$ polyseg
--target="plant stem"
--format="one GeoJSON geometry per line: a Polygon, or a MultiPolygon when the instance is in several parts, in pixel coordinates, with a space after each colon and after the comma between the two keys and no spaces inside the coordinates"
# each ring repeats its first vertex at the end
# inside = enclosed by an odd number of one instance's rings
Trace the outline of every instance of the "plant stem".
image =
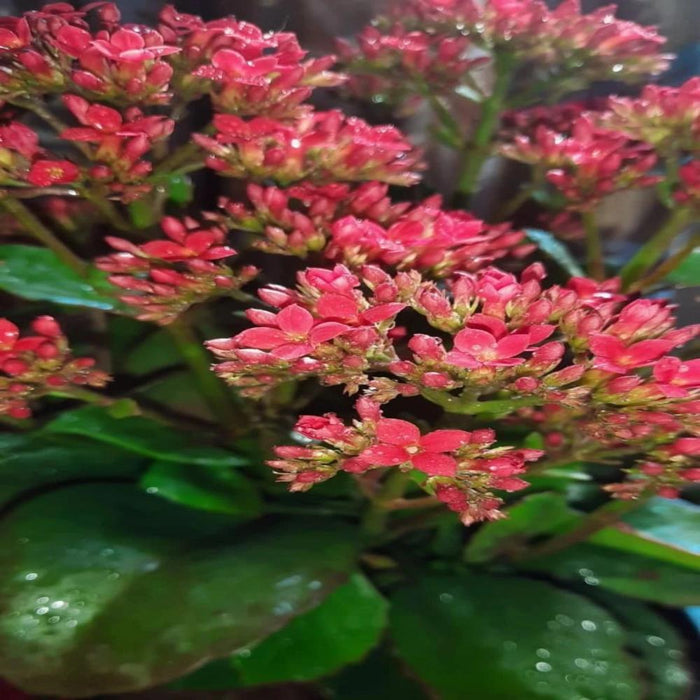
{"type": "Polygon", "coordinates": [[[237,409],[227,388],[211,369],[211,361],[205,350],[201,341],[197,336],[185,317],[182,316],[175,321],[167,325],[166,329],[170,334],[178,350],[190,369],[195,380],[199,392],[212,412],[213,416],[219,423],[227,434],[235,436],[242,434],[246,430],[248,423],[247,417],[237,409]]]}
{"type": "Polygon", "coordinates": [[[604,255],[599,230],[595,218],[595,214],[591,211],[586,211],[582,213],[582,220],[584,227],[586,239],[586,257],[588,273],[594,279],[600,281],[605,279],[604,255]]]}
{"type": "Polygon", "coordinates": [[[21,202],[11,197],[0,198],[1,206],[16,219],[25,229],[32,236],[56,254],[59,259],[80,275],[84,274],[87,264],[76,255],[62,242],[21,202]]]}
{"type": "Polygon", "coordinates": [[[637,508],[645,502],[645,497],[636,500],[626,501],[614,500],[608,502],[594,511],[588,514],[571,529],[553,537],[543,543],[530,548],[518,555],[517,559],[533,559],[551,555],[568,548],[586,539],[594,533],[619,521],[623,515],[637,508]]]}
{"type": "Polygon", "coordinates": [[[370,538],[374,538],[382,534],[385,530],[390,511],[388,504],[402,496],[408,484],[410,477],[408,473],[394,468],[389,474],[375,498],[371,502],[362,522],[362,531],[370,538]]]}
{"type": "Polygon", "coordinates": [[[467,415],[476,415],[484,413],[502,414],[509,413],[522,407],[532,406],[542,403],[542,399],[538,397],[527,397],[508,399],[500,399],[484,401],[466,400],[438,390],[425,389],[420,392],[422,396],[430,401],[439,405],[448,413],[467,415]]]}
{"type": "Polygon", "coordinates": [[[106,197],[87,190],[82,190],[81,194],[100,211],[108,222],[117,229],[123,231],[127,231],[132,228],[127,220],[123,217],[112,203],[106,197]]]}
{"type": "Polygon", "coordinates": [[[491,95],[483,102],[481,117],[472,139],[463,150],[463,155],[457,190],[460,194],[468,196],[474,193],[483,164],[489,156],[491,151],[490,146],[494,133],[498,126],[500,113],[503,109],[510,85],[514,56],[507,53],[496,53],[494,60],[495,79],[491,95]]]}
{"type": "Polygon", "coordinates": [[[682,264],[685,259],[697,248],[700,247],[700,235],[696,235],[691,237],[685,246],[669,257],[651,273],[647,276],[634,282],[629,288],[628,292],[640,292],[644,291],[665,278],[678,267],[682,264]]]}
{"type": "MultiPolygon", "coordinates": [[[[193,141],[189,141],[178,148],[156,166],[154,170],[154,175],[160,175],[174,171],[183,172],[182,168],[188,165],[188,161],[197,156],[201,157],[201,150],[198,144],[193,141]]],[[[196,159],[197,164],[203,167],[204,163],[200,159],[196,159]]]]}
{"type": "Polygon", "coordinates": [[[641,247],[628,263],[621,269],[620,274],[623,284],[623,290],[627,290],[651,268],[664,253],[677,234],[682,231],[691,220],[692,212],[690,208],[681,208],[674,211],[659,231],[641,247]]]}

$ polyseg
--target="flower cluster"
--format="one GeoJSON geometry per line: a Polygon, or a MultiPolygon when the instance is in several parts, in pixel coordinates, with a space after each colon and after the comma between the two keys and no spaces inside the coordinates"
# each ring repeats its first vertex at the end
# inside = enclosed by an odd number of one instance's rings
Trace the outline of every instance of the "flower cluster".
{"type": "Polygon", "coordinates": [[[609,128],[621,131],[630,138],[645,142],[653,146],[661,155],[676,157],[683,152],[700,153],[700,76],[689,80],[678,88],[653,85],[646,85],[638,98],[609,97],[607,105],[608,111],[602,118],[602,123],[609,128]]]}
{"type": "Polygon", "coordinates": [[[39,187],[73,183],[80,177],[80,170],[70,161],[48,157],[44,150],[40,147],[37,133],[20,122],[13,121],[7,124],[0,125],[0,183],[12,185],[27,184],[39,187]]]}
{"type": "Polygon", "coordinates": [[[228,18],[205,22],[199,17],[178,12],[170,5],[161,10],[159,30],[169,43],[179,49],[170,59],[175,71],[172,83],[179,97],[192,99],[209,93],[217,111],[234,113],[240,116],[264,115],[275,118],[293,117],[305,111],[299,106],[308,98],[315,87],[339,85],[344,77],[329,70],[335,62],[334,56],[307,59],[307,52],[302,50],[293,34],[280,32],[264,33],[254,25],[228,18]]]}
{"type": "Polygon", "coordinates": [[[502,502],[491,490],[512,492],[525,488],[529,484],[518,477],[525,472],[525,463],[539,458],[543,452],[527,449],[517,450],[510,447],[493,447],[496,437],[491,429],[474,430],[438,429],[422,435],[418,427],[409,421],[383,417],[379,404],[367,399],[359,399],[355,405],[360,419],[347,426],[333,413],[322,416],[301,416],[295,427],[296,434],[315,444],[304,446],[280,446],[275,448],[276,459],[268,463],[278,471],[280,480],[289,483],[292,491],[305,490],[341,471],[359,475],[374,469],[394,467],[404,470],[416,470],[425,476],[423,487],[457,513],[465,524],[481,520],[503,517],[498,509],[502,502]]]}
{"type": "Polygon", "coordinates": [[[67,3],[52,3],[40,10],[27,12],[20,18],[4,17],[0,37],[0,53],[4,69],[0,78],[0,88],[3,93],[27,92],[32,93],[61,93],[69,86],[78,86],[84,94],[93,98],[120,103],[161,104],[169,99],[168,87],[173,71],[165,58],[180,49],[165,44],[163,37],[157,30],[141,25],[119,26],[119,10],[113,4],[98,2],[77,10],[67,3]],[[93,33],[85,15],[91,10],[96,10],[99,29],[93,33]]]}
{"type": "Polygon", "coordinates": [[[250,185],[247,190],[252,210],[240,203],[224,200],[220,203],[226,215],[225,225],[264,234],[255,246],[267,252],[304,257],[319,250],[330,259],[356,269],[366,263],[377,263],[398,269],[415,269],[437,276],[445,276],[457,270],[473,271],[507,255],[522,257],[533,249],[524,240],[524,234],[505,225],[489,226],[466,212],[442,210],[440,196],[432,197],[417,205],[393,204],[387,196],[387,186],[377,182],[368,182],[355,187],[341,184],[319,187],[304,184],[286,189],[250,185]]]}
{"type": "Polygon", "coordinates": [[[558,78],[574,81],[570,87],[606,79],[635,81],[641,76],[662,72],[668,66],[668,57],[659,53],[665,41],[652,27],[643,27],[632,22],[616,19],[612,13],[613,8],[605,7],[589,14],[582,14],[579,0],[565,0],[553,11],[541,0],[412,0],[408,3],[396,3],[393,15],[407,26],[469,37],[473,42],[490,50],[513,52],[520,60],[531,61],[549,69],[554,80],[558,78]]]}
{"type": "Polygon", "coordinates": [[[557,435],[580,455],[624,448],[642,452],[700,429],[694,416],[700,390],[697,372],[667,353],[695,336],[700,327],[675,329],[671,309],[663,300],[630,300],[619,292],[615,282],[600,284],[577,277],[565,287],[542,288],[543,271],[538,264],[524,271],[521,279],[491,267],[473,274],[457,273],[444,286],[425,280],[415,271],[392,276],[374,266],[365,266],[357,276],[340,264],[333,270],[310,268],[300,274],[297,290],[273,286],[262,289],[259,296],[279,312],[248,310],[248,318],[256,325],[231,338],[210,341],[207,346],[224,361],[216,368],[221,376],[250,396],[260,396],[271,387],[293,376],[300,379],[313,376],[326,385],[343,384],[350,393],[362,387],[380,404],[399,396],[421,395],[449,412],[467,415],[518,416],[517,421],[557,435]],[[395,327],[396,315],[410,308],[436,330],[433,334],[414,333],[395,327]],[[652,377],[644,368],[655,365],[652,377]]]}
{"type": "Polygon", "coordinates": [[[51,316],[40,316],[31,323],[33,335],[20,336],[20,332],[16,325],[6,319],[0,319],[0,415],[6,415],[18,419],[28,418],[31,414],[29,402],[47,393],[68,390],[70,385],[102,387],[107,383],[108,377],[105,373],[94,368],[95,362],[92,358],[73,358],[67,341],[56,321],[51,316]]]}
{"type": "Polygon", "coordinates": [[[136,107],[128,108],[123,115],[115,109],[98,103],[91,103],[78,95],[66,95],[63,99],[65,105],[82,126],[64,129],[60,135],[64,139],[74,142],[92,144],[91,159],[93,164],[87,174],[94,180],[108,186],[111,192],[119,194],[124,201],[128,201],[151,188],[144,180],[151,172],[152,164],[141,158],[151,150],[152,145],[170,136],[174,127],[173,120],[157,115],[146,116],[136,107]]]}
{"type": "Polygon", "coordinates": [[[538,127],[532,136],[516,135],[512,142],[501,145],[501,152],[509,158],[533,165],[564,197],[567,208],[573,211],[584,211],[593,209],[605,196],[624,189],[646,187],[657,183],[660,178],[649,173],[656,162],[656,155],[651,146],[630,140],[625,134],[596,126],[591,116],[583,115],[572,125],[570,137],[544,127],[538,127]]]}
{"type": "Polygon", "coordinates": [[[470,55],[471,42],[464,36],[448,36],[420,31],[409,31],[397,22],[389,34],[384,34],[375,26],[366,27],[357,37],[357,46],[345,40],[338,40],[339,56],[351,74],[349,88],[353,93],[366,99],[392,103],[415,102],[428,94],[448,94],[467,79],[469,73],[488,62],[488,57],[470,55]]]}
{"type": "Polygon", "coordinates": [[[308,113],[293,122],[284,123],[264,117],[257,117],[247,121],[235,115],[217,114],[214,118],[215,136],[195,135],[196,142],[211,154],[207,159],[207,165],[223,175],[261,180],[271,178],[284,185],[303,180],[320,183],[336,181],[378,180],[395,184],[410,185],[417,181],[418,156],[403,135],[393,126],[372,127],[359,118],[344,116],[340,111],[335,111],[308,113]]]}
{"type": "Polygon", "coordinates": [[[700,209],[700,160],[694,160],[685,164],[679,168],[679,184],[674,196],[679,203],[691,206],[696,209],[700,209]]]}
{"type": "Polygon", "coordinates": [[[139,319],[165,324],[172,322],[189,307],[216,296],[230,294],[252,279],[258,273],[254,267],[246,266],[236,272],[220,261],[236,254],[235,250],[225,245],[225,232],[212,224],[202,228],[195,220],[187,218],[182,221],[167,216],[161,223],[167,238],[137,245],[121,238],[107,237],[107,242],[118,252],[99,258],[96,262],[97,267],[110,273],[109,281],[126,292],[120,296],[121,301],[137,310],[139,319]]]}

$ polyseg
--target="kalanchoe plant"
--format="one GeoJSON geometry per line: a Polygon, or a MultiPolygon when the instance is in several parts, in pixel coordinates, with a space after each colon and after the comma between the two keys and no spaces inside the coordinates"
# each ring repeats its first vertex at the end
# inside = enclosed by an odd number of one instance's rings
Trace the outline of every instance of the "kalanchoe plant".
{"type": "Polygon", "coordinates": [[[700,360],[692,357],[700,326],[682,322],[675,290],[698,281],[700,93],[697,77],[675,88],[655,83],[671,61],[656,30],[616,18],[612,7],[586,15],[575,0],[550,8],[539,0],[415,0],[393,3],[371,26],[339,42],[339,56],[310,57],[289,32],[268,32],[232,17],[207,21],[166,6],[154,27],[122,23],[116,5],[55,3],[0,22],[0,202],[5,238],[0,248],[0,285],[6,304],[0,325],[0,497],[3,507],[0,529],[0,673],[22,691],[74,699],[164,685],[190,690],[306,681],[311,696],[370,697],[366,677],[388,697],[679,700],[691,691],[686,649],[692,626],[676,609],[699,604],[697,485],[700,480],[700,360]],[[621,264],[600,228],[601,209],[628,191],[648,199],[659,223],[621,264]],[[388,121],[422,109],[429,128],[411,138],[391,123],[376,124],[357,116],[363,100],[381,104],[388,121]],[[429,164],[437,142],[455,152],[453,184],[434,192],[429,164]],[[524,180],[504,198],[492,180],[514,160],[524,180]],[[626,82],[624,96],[582,97],[582,89],[626,82]],[[318,87],[335,107],[321,111],[309,99],[318,87]]]}

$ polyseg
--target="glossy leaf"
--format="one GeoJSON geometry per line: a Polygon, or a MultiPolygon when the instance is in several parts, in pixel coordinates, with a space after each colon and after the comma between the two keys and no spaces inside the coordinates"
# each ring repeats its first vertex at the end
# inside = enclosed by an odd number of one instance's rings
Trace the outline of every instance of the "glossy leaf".
{"type": "Polygon", "coordinates": [[[103,408],[92,406],[88,406],[73,411],[65,412],[48,424],[45,429],[48,433],[78,435],[117,446],[135,453],[161,460],[218,467],[229,467],[244,464],[248,460],[224,450],[212,447],[198,447],[179,432],[147,418],[138,416],[122,418],[116,418],[103,408]]]}
{"type": "Polygon", "coordinates": [[[667,280],[675,284],[682,286],[695,286],[700,284],[700,248],[695,248],[680,265],[667,276],[667,280]]]}
{"type": "Polygon", "coordinates": [[[647,605],[619,596],[608,594],[597,599],[605,604],[623,625],[627,635],[627,647],[641,659],[641,669],[647,681],[652,687],[646,696],[655,700],[683,700],[689,696],[692,680],[688,665],[689,661],[685,648],[685,643],[675,628],[647,605]]]}
{"type": "Polygon", "coordinates": [[[585,272],[569,251],[566,245],[549,232],[543,230],[529,228],[524,230],[529,240],[536,244],[544,253],[555,261],[563,269],[571,275],[577,277],[585,277],[585,272]]]}
{"type": "Polygon", "coordinates": [[[79,480],[89,481],[110,478],[136,478],[146,464],[146,460],[138,455],[116,448],[107,448],[97,443],[88,443],[70,438],[51,439],[31,433],[14,435],[0,435],[0,505],[4,505],[25,492],[41,487],[79,480]]]}
{"type": "Polygon", "coordinates": [[[0,583],[0,674],[27,691],[75,698],[135,690],[161,684],[267,636],[318,603],[343,580],[354,565],[354,546],[349,529],[325,519],[321,529],[296,520],[278,521],[252,531],[230,528],[228,517],[184,509],[139,492],[137,488],[109,484],[65,488],[41,496],[16,508],[4,521],[0,535],[0,564],[5,576],[0,583]]]}
{"type": "Polygon", "coordinates": [[[111,286],[106,281],[106,275],[98,270],[92,270],[86,278],[80,276],[64,263],[51,251],[45,248],[21,245],[1,245],[0,250],[0,289],[26,299],[48,301],[61,304],[107,310],[114,309],[118,303],[117,298],[109,293],[111,286]]]}
{"type": "Polygon", "coordinates": [[[417,676],[435,691],[440,700],[463,700],[467,699],[510,700],[604,698],[608,700],[637,700],[642,697],[640,685],[624,651],[625,636],[621,628],[604,609],[583,597],[557,588],[547,583],[516,577],[503,577],[465,573],[460,575],[425,575],[398,592],[393,600],[390,617],[392,634],[399,654],[417,676]]]}
{"type": "Polygon", "coordinates": [[[569,526],[576,522],[580,517],[568,507],[564,498],[560,495],[553,493],[541,493],[528,496],[507,510],[507,518],[483,524],[470,540],[465,553],[466,560],[474,563],[486,561],[501,554],[513,553],[535,536],[555,532],[560,528],[569,526]]]}
{"type": "Polygon", "coordinates": [[[556,554],[518,562],[519,566],[528,570],[546,573],[560,580],[600,587],[630,597],[673,606],[684,606],[700,604],[700,575],[689,569],[624,551],[590,544],[578,544],[556,554]]]}
{"type": "Polygon", "coordinates": [[[428,700],[428,695],[422,687],[405,673],[400,661],[385,649],[380,649],[373,652],[360,663],[346,668],[323,685],[330,690],[333,700],[428,700]]]}
{"type": "Polygon", "coordinates": [[[188,465],[174,462],[160,461],[151,465],[141,479],[140,484],[147,493],[154,494],[178,504],[209,511],[254,517],[260,514],[262,505],[260,497],[252,482],[238,472],[192,464],[188,465]]]}
{"type": "Polygon", "coordinates": [[[310,612],[293,620],[284,628],[252,648],[242,650],[232,659],[244,685],[265,684],[287,681],[302,681],[313,680],[330,674],[348,664],[356,662],[376,645],[386,623],[387,603],[366,578],[359,574],[354,574],[348,583],[338,588],[319,606],[310,612]]]}

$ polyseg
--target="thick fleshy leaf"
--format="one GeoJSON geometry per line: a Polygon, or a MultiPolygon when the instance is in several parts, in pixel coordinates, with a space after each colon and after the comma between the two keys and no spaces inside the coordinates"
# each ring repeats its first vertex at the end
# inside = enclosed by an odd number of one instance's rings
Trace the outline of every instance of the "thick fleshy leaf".
{"type": "Polygon", "coordinates": [[[330,674],[348,664],[357,662],[376,645],[386,623],[387,603],[364,576],[355,573],[349,582],[338,588],[316,608],[292,621],[286,626],[257,645],[240,651],[233,658],[232,663],[239,673],[242,683],[246,685],[265,684],[288,681],[304,681],[316,679],[330,674]]]}
{"type": "Polygon", "coordinates": [[[98,441],[108,443],[142,455],[161,460],[219,467],[229,467],[244,464],[248,461],[239,456],[218,448],[204,446],[200,447],[190,441],[183,434],[154,421],[140,416],[121,418],[114,418],[107,410],[97,407],[89,406],[64,413],[47,425],[44,430],[48,433],[78,435],[98,441]]]}
{"type": "Polygon", "coordinates": [[[331,697],[336,700],[428,700],[428,696],[418,683],[407,675],[396,657],[383,648],[372,653],[359,664],[347,668],[324,684],[332,693],[331,697]]]}
{"type": "Polygon", "coordinates": [[[501,577],[465,573],[451,576],[426,575],[399,591],[392,601],[390,616],[391,632],[399,654],[417,676],[442,700],[463,700],[467,698],[495,700],[518,700],[586,698],[604,698],[608,700],[638,700],[642,695],[640,684],[624,650],[625,633],[605,610],[583,597],[557,588],[547,583],[516,577],[501,577]]]}
{"type": "Polygon", "coordinates": [[[642,660],[641,670],[645,678],[653,688],[644,696],[654,700],[684,700],[688,698],[692,682],[685,642],[674,627],[645,604],[612,594],[596,595],[597,600],[605,605],[623,625],[627,635],[627,647],[642,660]]]}
{"type": "Polygon", "coordinates": [[[574,277],[586,277],[585,272],[569,251],[566,245],[549,232],[543,230],[542,229],[525,229],[526,236],[534,243],[547,255],[555,261],[564,270],[574,277]]]}
{"type": "Polygon", "coordinates": [[[688,569],[644,556],[606,547],[589,544],[578,544],[552,555],[520,561],[518,565],[528,570],[549,574],[559,580],[600,587],[629,597],[672,606],[687,606],[700,604],[700,574],[688,569]]]}
{"type": "Polygon", "coordinates": [[[672,272],[668,275],[667,280],[675,284],[682,286],[697,286],[700,281],[700,247],[694,249],[686,259],[672,272]]]}
{"type": "Polygon", "coordinates": [[[86,277],[82,277],[56,257],[53,252],[45,248],[21,245],[1,245],[0,250],[0,289],[23,298],[33,300],[49,301],[60,304],[110,310],[118,306],[118,299],[109,293],[111,285],[106,281],[106,275],[99,270],[91,270],[86,277]]]}
{"type": "Polygon", "coordinates": [[[230,518],[181,508],[139,492],[136,487],[105,484],[58,489],[17,507],[4,521],[0,534],[0,563],[4,574],[0,586],[0,673],[26,691],[74,698],[135,690],[167,682],[213,659],[229,655],[256,640],[262,639],[320,602],[354,567],[354,543],[346,526],[324,520],[322,529],[304,521],[288,520],[257,527],[254,533],[229,527],[230,518]]]}
{"type": "Polygon", "coordinates": [[[514,553],[527,544],[531,538],[553,532],[576,523],[580,517],[568,507],[565,500],[560,494],[550,493],[540,493],[527,496],[506,511],[507,518],[483,524],[470,540],[465,553],[466,560],[472,562],[482,562],[499,556],[514,553]]]}
{"type": "Polygon", "coordinates": [[[86,442],[75,438],[42,436],[34,433],[12,435],[0,435],[0,505],[4,505],[22,494],[37,488],[78,480],[92,481],[114,478],[136,478],[148,462],[142,456],[114,447],[106,447],[98,443],[86,442]]]}
{"type": "Polygon", "coordinates": [[[176,503],[193,508],[248,517],[254,517],[260,514],[262,503],[256,488],[250,480],[236,471],[197,465],[188,465],[172,462],[160,461],[151,465],[141,479],[140,484],[148,493],[157,495],[176,503]]]}

